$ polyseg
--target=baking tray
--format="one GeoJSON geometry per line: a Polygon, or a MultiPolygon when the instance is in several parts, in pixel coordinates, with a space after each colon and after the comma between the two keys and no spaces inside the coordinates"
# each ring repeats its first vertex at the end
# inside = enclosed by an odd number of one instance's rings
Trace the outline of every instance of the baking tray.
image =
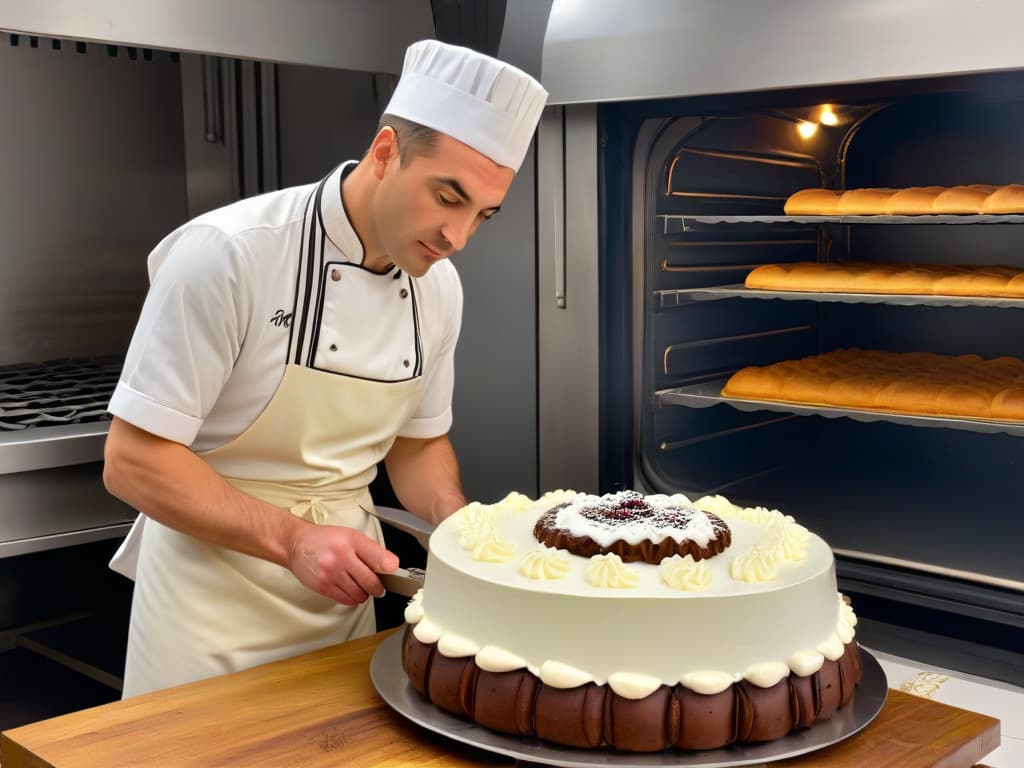
{"type": "Polygon", "coordinates": [[[730,224],[821,224],[825,223],[846,224],[920,225],[947,224],[1024,224],[1024,214],[934,214],[912,215],[824,215],[812,216],[760,215],[659,214],[655,216],[663,221],[663,234],[686,231],[694,224],[705,225],[730,224]]]}
{"type": "Polygon", "coordinates": [[[722,378],[696,384],[659,391],[657,396],[660,403],[698,408],[708,407],[719,404],[727,404],[740,410],[749,411],[764,410],[801,415],[817,415],[829,418],[844,417],[863,422],[885,421],[919,427],[930,427],[956,429],[982,433],[1005,433],[1017,436],[1024,436],[1024,422],[1015,422],[905,414],[815,405],[805,405],[787,402],[743,399],[723,396],[721,392],[728,378],[722,378]]]}
{"type": "Polygon", "coordinates": [[[757,289],[748,288],[741,284],[699,288],[655,291],[660,308],[669,308],[696,301],[718,300],[728,298],[765,299],[849,303],[868,303],[907,306],[915,305],[960,307],[969,306],[1004,308],[1024,308],[1024,299],[989,297],[978,297],[935,295],[792,291],[757,289]]]}
{"type": "Polygon", "coordinates": [[[402,632],[388,637],[380,644],[371,661],[370,672],[374,687],[391,708],[419,726],[467,745],[515,758],[523,765],[546,765],[570,768],[596,768],[610,766],[617,768],[649,768],[653,766],[674,766],[686,768],[718,768],[762,764],[793,757],[824,748],[850,737],[865,727],[878,715],[885,703],[888,687],[884,672],[874,657],[861,647],[863,678],[851,702],[830,720],[767,743],[737,744],[724,748],[696,752],[668,751],[653,753],[633,753],[576,749],[547,743],[534,738],[520,737],[495,732],[437,709],[414,690],[401,666],[402,632]]]}

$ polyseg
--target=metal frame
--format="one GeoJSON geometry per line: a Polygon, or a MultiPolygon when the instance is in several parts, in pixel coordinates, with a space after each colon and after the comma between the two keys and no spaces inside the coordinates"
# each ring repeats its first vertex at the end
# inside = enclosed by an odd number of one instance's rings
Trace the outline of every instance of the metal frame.
{"type": "Polygon", "coordinates": [[[429,0],[414,2],[407,0],[330,0],[290,0],[286,4],[275,0],[162,0],[92,0],[86,4],[76,0],[0,0],[0,29],[16,33],[130,45],[264,61],[272,61],[375,72],[400,72],[406,46],[419,39],[435,36],[429,0]],[[260,23],[245,23],[257,17],[260,23]]]}
{"type": "Polygon", "coordinates": [[[600,370],[597,178],[598,141],[595,105],[547,109],[538,128],[538,314],[539,330],[538,351],[539,483],[541,490],[561,487],[593,492],[599,491],[600,407],[599,376],[600,370]]]}

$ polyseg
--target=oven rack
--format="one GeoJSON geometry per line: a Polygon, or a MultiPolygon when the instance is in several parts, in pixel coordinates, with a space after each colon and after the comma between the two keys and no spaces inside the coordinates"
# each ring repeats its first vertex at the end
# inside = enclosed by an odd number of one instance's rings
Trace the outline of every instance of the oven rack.
{"type": "Polygon", "coordinates": [[[85,359],[64,359],[0,367],[0,475],[100,461],[110,418],[106,408],[119,377],[123,361],[119,356],[85,359]]]}
{"type": "Polygon", "coordinates": [[[802,216],[772,215],[656,214],[656,219],[662,219],[664,235],[688,231],[696,225],[745,224],[857,224],[892,225],[920,225],[943,224],[955,225],[972,224],[1024,224],[1024,214],[933,214],[911,215],[836,215],[802,216]]]}
{"type": "Polygon", "coordinates": [[[930,416],[815,405],[804,405],[785,402],[741,399],[722,396],[721,392],[728,378],[724,377],[694,384],[658,391],[655,398],[659,404],[683,406],[693,408],[703,408],[721,404],[727,404],[739,410],[751,412],[764,410],[799,415],[816,415],[828,418],[839,418],[844,417],[863,422],[883,421],[918,427],[930,427],[962,430],[981,433],[1004,433],[1016,436],[1024,436],[1024,422],[1011,422],[977,419],[930,416]]]}
{"type": "Polygon", "coordinates": [[[697,301],[705,301],[732,298],[757,299],[772,299],[844,303],[865,303],[910,306],[915,305],[961,307],[968,306],[1024,309],[1024,299],[988,297],[947,296],[910,294],[881,294],[769,290],[746,288],[742,283],[698,288],[663,290],[653,292],[659,307],[665,309],[697,301]]]}

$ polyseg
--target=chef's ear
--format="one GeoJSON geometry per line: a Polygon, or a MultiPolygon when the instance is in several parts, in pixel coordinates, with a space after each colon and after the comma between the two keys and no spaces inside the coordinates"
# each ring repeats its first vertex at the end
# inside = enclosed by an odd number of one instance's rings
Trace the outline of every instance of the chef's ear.
{"type": "Polygon", "coordinates": [[[371,143],[369,154],[376,178],[382,179],[388,166],[391,162],[399,163],[400,157],[397,132],[390,126],[382,126],[371,143]]]}

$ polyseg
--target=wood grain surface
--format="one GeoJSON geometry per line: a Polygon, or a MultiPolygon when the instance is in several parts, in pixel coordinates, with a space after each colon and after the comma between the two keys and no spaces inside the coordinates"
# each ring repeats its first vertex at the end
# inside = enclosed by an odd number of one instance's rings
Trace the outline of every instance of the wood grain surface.
{"type": "MultiPolygon", "coordinates": [[[[132,766],[136,768],[175,768],[179,766],[278,766],[289,768],[335,768],[342,765],[372,768],[515,765],[511,759],[482,752],[426,732],[395,713],[375,694],[368,668],[374,651],[387,632],[238,673],[148,694],[24,726],[0,734],[0,767],[5,768],[93,768],[97,766],[132,766]]],[[[969,768],[1000,744],[999,720],[892,690],[879,718],[857,735],[825,750],[772,764],[781,768],[969,768]]]]}

